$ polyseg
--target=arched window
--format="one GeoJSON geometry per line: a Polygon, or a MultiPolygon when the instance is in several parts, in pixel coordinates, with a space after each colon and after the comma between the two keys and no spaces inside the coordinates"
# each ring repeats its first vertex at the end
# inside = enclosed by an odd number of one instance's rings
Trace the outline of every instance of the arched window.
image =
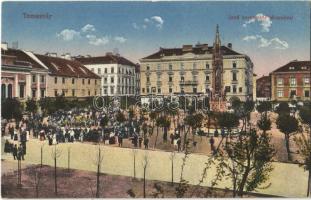
{"type": "Polygon", "coordinates": [[[2,84],[1,89],[1,98],[4,99],[6,98],[6,85],[4,84],[2,84]]]}
{"type": "Polygon", "coordinates": [[[12,84],[9,84],[8,87],[8,98],[12,98],[12,84]]]}

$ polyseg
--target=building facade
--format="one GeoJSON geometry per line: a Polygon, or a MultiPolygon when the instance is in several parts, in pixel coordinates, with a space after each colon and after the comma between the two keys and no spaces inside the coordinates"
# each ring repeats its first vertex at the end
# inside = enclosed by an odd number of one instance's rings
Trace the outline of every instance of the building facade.
{"type": "Polygon", "coordinates": [[[105,96],[124,95],[136,95],[136,65],[127,59],[117,54],[115,55],[111,53],[107,53],[105,56],[95,57],[87,56],[89,57],[76,57],[75,60],[81,63],[87,67],[87,68],[101,77],[101,95],[105,96]]]}
{"type": "Polygon", "coordinates": [[[257,98],[265,100],[270,100],[271,98],[271,77],[269,76],[263,76],[259,78],[258,78],[256,82],[257,92],[256,90],[257,96],[257,98]]]}
{"type": "Polygon", "coordinates": [[[56,54],[49,54],[45,55],[35,54],[29,51],[17,50],[19,49],[2,48],[2,71],[1,75],[2,87],[2,97],[17,97],[21,99],[29,98],[33,98],[37,100],[44,97],[55,97],[61,95],[68,97],[83,97],[94,96],[100,93],[100,78],[80,63],[76,61],[57,57],[56,54]]]}
{"type": "Polygon", "coordinates": [[[271,73],[271,96],[272,100],[280,101],[284,101],[297,100],[306,101],[310,100],[310,87],[311,61],[299,61],[295,60],[290,62],[285,65],[280,67],[271,73]]]}
{"type": "Polygon", "coordinates": [[[165,96],[170,95],[177,94],[207,95],[213,99],[223,98],[228,100],[233,97],[238,97],[240,100],[253,99],[253,63],[247,55],[241,54],[233,50],[231,42],[226,46],[221,45],[219,30],[217,25],[216,35],[213,47],[207,44],[185,45],[181,48],[162,48],[157,52],[141,59],[141,66],[140,70],[141,74],[141,95],[148,95],[152,94],[165,96]]]}

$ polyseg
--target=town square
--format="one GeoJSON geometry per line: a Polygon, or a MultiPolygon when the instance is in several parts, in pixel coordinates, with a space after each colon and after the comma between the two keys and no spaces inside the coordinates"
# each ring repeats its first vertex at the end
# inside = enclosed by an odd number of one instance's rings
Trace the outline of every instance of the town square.
{"type": "Polygon", "coordinates": [[[2,2],[1,82],[1,194],[3,198],[269,198],[277,197],[294,198],[311,198],[311,112],[310,9],[310,2],[108,2],[103,1],[93,2],[13,2],[2,2]]]}

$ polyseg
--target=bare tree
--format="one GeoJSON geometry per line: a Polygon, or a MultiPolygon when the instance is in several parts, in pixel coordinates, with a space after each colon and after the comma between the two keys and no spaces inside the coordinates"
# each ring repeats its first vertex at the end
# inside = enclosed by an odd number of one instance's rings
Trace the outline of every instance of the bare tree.
{"type": "Polygon", "coordinates": [[[54,159],[54,190],[56,197],[57,195],[57,159],[61,156],[61,152],[62,153],[60,149],[57,149],[57,145],[54,145],[54,150],[53,148],[51,153],[52,159],[54,159]]]}
{"type": "Polygon", "coordinates": [[[132,149],[133,157],[133,176],[135,180],[136,178],[136,156],[138,152],[138,150],[136,149],[132,149]]]}
{"type": "Polygon", "coordinates": [[[29,168],[28,174],[31,176],[32,176],[33,183],[35,191],[35,197],[38,198],[39,196],[39,189],[40,181],[42,176],[41,172],[42,168],[40,167],[32,167],[34,168],[29,168]]]}
{"type": "Polygon", "coordinates": [[[97,177],[96,182],[96,198],[99,198],[100,184],[100,177],[102,164],[104,156],[102,150],[103,152],[101,145],[99,144],[97,145],[98,151],[98,152],[94,160],[93,159],[94,166],[95,164],[97,168],[97,172],[96,177],[97,177]]]}
{"type": "Polygon", "coordinates": [[[172,151],[170,156],[171,164],[171,184],[173,187],[174,183],[174,161],[176,154],[176,152],[174,151],[172,151]]]}
{"type": "Polygon", "coordinates": [[[147,167],[149,163],[148,156],[147,152],[144,156],[142,164],[143,166],[143,197],[146,198],[146,177],[147,167]]]}

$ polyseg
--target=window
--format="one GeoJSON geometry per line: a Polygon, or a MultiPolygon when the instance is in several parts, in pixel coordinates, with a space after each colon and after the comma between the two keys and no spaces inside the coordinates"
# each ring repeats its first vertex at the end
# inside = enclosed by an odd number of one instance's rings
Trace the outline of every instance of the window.
{"type": "Polygon", "coordinates": [[[104,68],[104,73],[107,73],[107,68],[104,68]]]}
{"type": "Polygon", "coordinates": [[[310,91],[309,90],[305,90],[304,93],[305,98],[306,97],[310,97],[310,91]]]}
{"type": "Polygon", "coordinates": [[[85,96],[85,90],[83,88],[81,91],[81,96],[85,96]]]}
{"type": "Polygon", "coordinates": [[[210,80],[208,74],[206,77],[206,81],[209,81],[210,80]]]}
{"type": "Polygon", "coordinates": [[[41,83],[44,83],[45,81],[45,76],[43,75],[41,75],[40,80],[41,83]]]}
{"type": "Polygon", "coordinates": [[[75,96],[75,91],[76,90],[72,89],[72,96],[75,96]]]}
{"type": "Polygon", "coordinates": [[[147,88],[147,93],[150,93],[150,88],[147,88]]]}
{"type": "Polygon", "coordinates": [[[101,68],[98,68],[98,74],[101,74],[101,68]]]}
{"type": "Polygon", "coordinates": [[[225,88],[225,92],[231,92],[231,87],[230,86],[226,86],[225,88]]]}
{"type": "Polygon", "coordinates": [[[290,93],[290,97],[292,97],[296,96],[296,90],[291,90],[290,93]]]}
{"type": "Polygon", "coordinates": [[[184,89],[185,88],[181,87],[181,93],[184,93],[184,89]]]}
{"type": "Polygon", "coordinates": [[[118,77],[118,83],[120,83],[120,77],[118,77]]]}
{"type": "Polygon", "coordinates": [[[82,79],[82,83],[84,86],[85,82],[85,79],[82,79]]]}
{"type": "Polygon", "coordinates": [[[65,78],[63,76],[62,81],[62,83],[65,84],[65,78]]]}
{"type": "Polygon", "coordinates": [[[41,98],[44,98],[45,96],[45,89],[41,89],[41,98]]]}
{"type": "Polygon", "coordinates": [[[113,94],[114,94],[114,87],[112,85],[110,88],[110,93],[113,94]]]}
{"type": "Polygon", "coordinates": [[[89,89],[88,91],[88,96],[92,95],[91,94],[91,91],[89,89]]]}
{"type": "Polygon", "coordinates": [[[233,90],[233,93],[236,93],[237,91],[236,85],[234,85],[232,86],[233,90]]]}
{"type": "Polygon", "coordinates": [[[169,82],[172,82],[172,76],[169,76],[169,82]]]}
{"type": "Polygon", "coordinates": [[[295,77],[291,77],[290,80],[290,84],[291,86],[295,86],[296,84],[296,78],[295,77]]]}
{"type": "Polygon", "coordinates": [[[32,89],[32,97],[35,98],[36,96],[36,89],[32,89]]]}
{"type": "Polygon", "coordinates": [[[150,78],[151,77],[147,76],[147,82],[150,82],[150,78]]]}
{"type": "Polygon", "coordinates": [[[33,75],[32,77],[32,81],[33,83],[36,82],[36,75],[33,75]]]}
{"type": "Polygon", "coordinates": [[[197,88],[193,88],[193,93],[197,93],[197,88]]]}
{"type": "Polygon", "coordinates": [[[159,63],[157,66],[157,71],[160,71],[161,69],[161,65],[159,63]]]}
{"type": "Polygon", "coordinates": [[[105,86],[104,90],[104,94],[107,94],[107,88],[105,86]]]}
{"type": "Polygon", "coordinates": [[[107,77],[104,78],[104,82],[106,85],[107,81],[107,77]]]}
{"type": "Polygon", "coordinates": [[[142,93],[145,93],[145,88],[142,88],[142,93]]]}
{"type": "Polygon", "coordinates": [[[310,78],[308,77],[304,77],[304,84],[310,84],[310,78]]]}
{"type": "Polygon", "coordinates": [[[146,69],[148,72],[150,70],[150,66],[147,66],[146,69]]]}
{"type": "Polygon", "coordinates": [[[72,79],[72,84],[76,83],[75,82],[75,79],[73,77],[72,79]]]}
{"type": "Polygon", "coordinates": [[[209,69],[209,64],[207,62],[206,67],[206,69],[209,69]]]}
{"type": "Polygon", "coordinates": [[[57,84],[57,77],[54,77],[54,83],[57,84]]]}
{"type": "Polygon", "coordinates": [[[283,90],[278,90],[277,93],[277,97],[283,97],[283,90]]]}
{"type": "Polygon", "coordinates": [[[158,88],[158,94],[162,93],[161,92],[161,88],[158,88]]]}
{"type": "Polygon", "coordinates": [[[180,68],[180,70],[184,70],[184,65],[185,64],[181,63],[180,68]]]}
{"type": "Polygon", "coordinates": [[[24,84],[20,84],[19,86],[20,90],[19,89],[20,95],[19,96],[20,98],[24,98],[24,94],[25,86],[24,84]]]}
{"type": "Polygon", "coordinates": [[[232,74],[232,79],[233,81],[237,81],[237,75],[234,71],[232,74]]]}
{"type": "Polygon", "coordinates": [[[91,80],[89,79],[88,79],[88,83],[89,85],[91,80]]]}
{"type": "Polygon", "coordinates": [[[169,64],[169,69],[171,72],[172,68],[172,64],[169,64]]]}
{"type": "Polygon", "coordinates": [[[114,67],[111,68],[111,73],[114,73],[114,67]]]}
{"type": "Polygon", "coordinates": [[[242,91],[242,87],[239,87],[239,93],[242,93],[243,89],[242,91]]]}
{"type": "Polygon", "coordinates": [[[236,68],[236,62],[233,62],[233,63],[232,67],[235,68],[236,68]]]}
{"type": "Polygon", "coordinates": [[[171,87],[170,89],[169,87],[169,93],[172,93],[173,92],[171,87]]]}
{"type": "Polygon", "coordinates": [[[181,76],[181,82],[184,82],[184,76],[181,76]]]}
{"type": "Polygon", "coordinates": [[[95,88],[94,93],[95,97],[97,94],[97,90],[95,88]]]}
{"type": "Polygon", "coordinates": [[[97,80],[95,78],[95,85],[97,85],[97,80]]]}
{"type": "Polygon", "coordinates": [[[65,96],[65,90],[63,88],[62,92],[62,96],[65,96]]]}
{"type": "Polygon", "coordinates": [[[114,77],[111,77],[111,83],[114,83],[114,77]]]}
{"type": "Polygon", "coordinates": [[[277,85],[283,85],[283,79],[282,78],[278,78],[277,81],[277,85]]]}
{"type": "Polygon", "coordinates": [[[55,97],[58,96],[58,91],[56,90],[54,90],[54,95],[55,97]]]}

